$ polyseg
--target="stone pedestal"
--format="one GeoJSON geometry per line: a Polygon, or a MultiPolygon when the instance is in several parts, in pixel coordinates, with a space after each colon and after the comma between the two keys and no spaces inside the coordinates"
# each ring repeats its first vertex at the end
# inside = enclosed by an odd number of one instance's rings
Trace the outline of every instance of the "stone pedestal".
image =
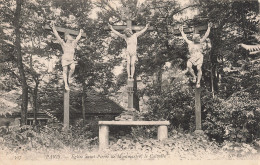
{"type": "Polygon", "coordinates": [[[204,131],[202,130],[196,130],[193,132],[197,135],[204,135],[204,131]]]}
{"type": "Polygon", "coordinates": [[[128,99],[128,108],[130,111],[133,107],[133,96],[134,90],[133,92],[134,83],[134,79],[131,79],[127,81],[127,85],[128,99]]]}
{"type": "Polygon", "coordinates": [[[127,111],[123,111],[120,115],[115,118],[115,120],[120,121],[133,121],[137,120],[137,117],[138,115],[135,109],[131,108],[132,109],[127,109],[127,111]]]}
{"type": "Polygon", "coordinates": [[[115,120],[120,121],[133,121],[137,120],[138,112],[135,110],[133,100],[133,96],[134,90],[133,92],[134,83],[134,79],[128,79],[126,89],[127,87],[128,99],[128,105],[126,109],[126,111],[122,112],[120,115],[115,118],[115,120]]]}

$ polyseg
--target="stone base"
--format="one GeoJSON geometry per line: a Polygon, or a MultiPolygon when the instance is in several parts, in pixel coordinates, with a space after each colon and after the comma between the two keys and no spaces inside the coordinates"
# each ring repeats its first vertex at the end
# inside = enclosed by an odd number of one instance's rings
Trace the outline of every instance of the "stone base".
{"type": "Polygon", "coordinates": [[[197,135],[204,135],[204,131],[202,130],[196,130],[193,132],[197,135]]]}
{"type": "Polygon", "coordinates": [[[133,121],[142,120],[142,116],[141,118],[138,111],[137,111],[133,108],[128,108],[127,111],[122,112],[119,116],[115,117],[115,120],[118,121],[133,121]]]}
{"type": "Polygon", "coordinates": [[[135,121],[136,120],[134,116],[128,115],[122,115],[115,117],[115,120],[118,121],[135,121]]]}

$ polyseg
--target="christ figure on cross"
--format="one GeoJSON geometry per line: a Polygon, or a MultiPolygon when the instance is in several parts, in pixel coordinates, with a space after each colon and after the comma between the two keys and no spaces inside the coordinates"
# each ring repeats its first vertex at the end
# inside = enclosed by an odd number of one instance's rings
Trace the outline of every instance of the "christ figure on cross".
{"type": "Polygon", "coordinates": [[[137,60],[137,40],[138,36],[142,35],[147,29],[148,29],[149,25],[148,23],[145,28],[138,32],[134,33],[132,31],[130,28],[126,28],[124,31],[124,34],[122,34],[117,31],[109,24],[109,26],[112,32],[118,36],[122,38],[126,41],[127,45],[126,53],[127,57],[127,68],[128,78],[129,80],[133,80],[133,78],[135,70],[135,64],[137,60]]]}
{"type": "Polygon", "coordinates": [[[212,23],[208,23],[208,28],[203,38],[202,37],[201,39],[199,34],[193,34],[193,36],[192,41],[188,39],[186,35],[183,31],[183,27],[182,25],[179,29],[184,40],[187,42],[189,50],[189,54],[187,64],[187,68],[188,70],[191,74],[193,78],[191,82],[196,83],[196,88],[200,88],[200,83],[202,75],[202,67],[201,69],[203,62],[203,52],[202,54],[203,49],[202,47],[203,43],[207,38],[208,37],[210,32],[210,28],[212,27],[212,23]],[[196,76],[193,69],[192,70],[192,66],[196,66],[197,68],[197,78],[196,76]]]}
{"type": "Polygon", "coordinates": [[[70,82],[71,84],[72,79],[71,77],[74,72],[75,68],[75,64],[74,57],[75,49],[77,45],[77,43],[81,37],[83,31],[81,28],[78,35],[75,40],[71,35],[67,34],[65,34],[65,38],[66,42],[64,42],[59,35],[55,27],[54,22],[51,22],[50,26],[52,29],[55,36],[60,44],[61,44],[63,52],[62,59],[63,74],[63,78],[65,85],[65,90],[70,90],[69,87],[70,82]]]}

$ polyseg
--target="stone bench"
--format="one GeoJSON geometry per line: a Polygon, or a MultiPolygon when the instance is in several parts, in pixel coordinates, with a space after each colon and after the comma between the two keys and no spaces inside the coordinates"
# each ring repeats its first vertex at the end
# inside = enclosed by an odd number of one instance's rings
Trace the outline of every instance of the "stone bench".
{"type": "Polygon", "coordinates": [[[158,126],[158,132],[157,134],[158,140],[162,140],[168,138],[168,130],[167,126],[171,124],[170,123],[169,121],[99,121],[99,149],[103,149],[108,148],[109,144],[109,126],[148,126],[158,126]]]}

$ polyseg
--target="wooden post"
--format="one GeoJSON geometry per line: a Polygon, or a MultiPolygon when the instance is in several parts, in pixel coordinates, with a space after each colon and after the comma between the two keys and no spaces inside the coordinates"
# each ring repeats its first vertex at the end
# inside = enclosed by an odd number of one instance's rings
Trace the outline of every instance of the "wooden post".
{"type": "Polygon", "coordinates": [[[201,88],[195,88],[195,115],[196,131],[194,132],[204,132],[202,131],[201,120],[201,101],[200,97],[201,93],[201,88]]]}
{"type": "Polygon", "coordinates": [[[70,100],[69,95],[69,91],[64,90],[64,122],[63,120],[64,124],[64,130],[66,130],[66,132],[69,128],[69,104],[70,100]]]}
{"type": "Polygon", "coordinates": [[[199,34],[199,30],[198,27],[194,27],[194,29],[193,33],[195,34],[199,34]]]}
{"type": "Polygon", "coordinates": [[[109,144],[109,126],[105,125],[101,125],[100,127],[99,125],[99,148],[100,150],[108,148],[109,144]]]}
{"type": "Polygon", "coordinates": [[[127,28],[133,29],[132,28],[132,21],[131,20],[127,20],[127,28]]]}
{"type": "Polygon", "coordinates": [[[166,125],[161,125],[159,126],[158,127],[158,132],[157,137],[158,135],[158,140],[160,140],[160,141],[168,138],[168,130],[166,125]]]}

